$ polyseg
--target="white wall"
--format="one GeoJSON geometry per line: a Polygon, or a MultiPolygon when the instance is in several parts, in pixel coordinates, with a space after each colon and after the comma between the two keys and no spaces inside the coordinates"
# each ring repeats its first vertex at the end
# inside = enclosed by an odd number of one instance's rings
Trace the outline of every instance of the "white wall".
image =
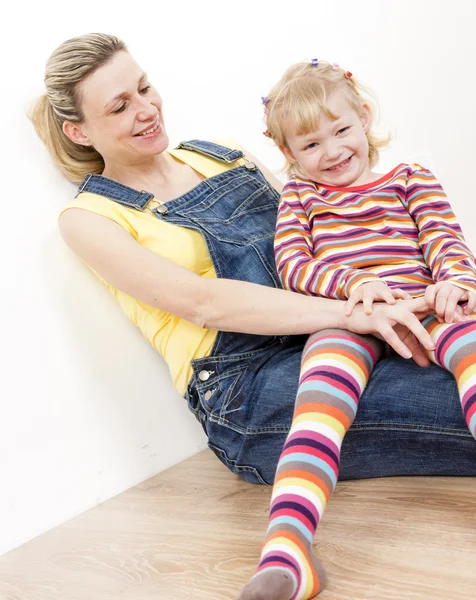
{"type": "Polygon", "coordinates": [[[0,500],[0,554],[146,478],[204,447],[202,431],[172,388],[162,360],[120,312],[106,291],[66,248],[58,236],[56,220],[60,208],[74,195],[74,188],[58,175],[25,117],[26,103],[42,90],[42,72],[49,53],[66,38],[91,31],[107,31],[122,36],[163,95],[169,132],[174,142],[187,138],[235,137],[273,168],[280,168],[281,158],[263,134],[261,98],[291,62],[316,57],[338,62],[377,90],[385,125],[399,132],[390,150],[383,155],[382,170],[398,161],[418,158],[436,170],[449,195],[472,246],[476,248],[474,189],[470,182],[474,169],[475,118],[474,113],[476,39],[474,35],[476,12],[472,0],[332,1],[256,2],[176,2],[102,3],[85,0],[77,4],[47,0],[28,7],[23,3],[10,4],[0,27],[2,145],[2,196],[0,330],[1,337],[0,500]]]}

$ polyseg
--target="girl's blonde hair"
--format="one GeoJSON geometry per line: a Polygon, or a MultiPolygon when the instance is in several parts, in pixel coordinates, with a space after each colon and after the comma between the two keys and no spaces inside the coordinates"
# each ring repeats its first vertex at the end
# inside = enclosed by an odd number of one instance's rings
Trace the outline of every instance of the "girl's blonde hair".
{"type": "MultiPolygon", "coordinates": [[[[368,97],[374,95],[366,87],[355,79],[352,74],[335,65],[314,59],[311,63],[298,63],[290,67],[281,79],[272,89],[268,96],[262,99],[265,106],[265,120],[267,127],[265,134],[279,146],[288,148],[283,128],[286,122],[294,123],[297,135],[303,135],[317,130],[320,111],[335,121],[339,116],[332,113],[327,106],[327,97],[336,90],[343,90],[353,109],[360,114],[364,105],[368,106],[370,113],[370,125],[366,134],[369,146],[369,163],[372,168],[378,161],[379,151],[389,143],[389,136],[379,137],[371,130],[375,117],[375,109],[368,97]]],[[[302,177],[306,177],[301,171],[297,162],[291,162],[286,158],[286,170],[289,176],[294,173],[302,177]]]]}
{"type": "Polygon", "coordinates": [[[92,33],[65,41],[52,53],[46,65],[45,76],[46,93],[37,100],[31,111],[30,116],[36,131],[60,169],[67,179],[74,183],[81,183],[88,173],[99,174],[104,170],[104,159],[93,147],[76,144],[63,133],[63,123],[67,120],[80,123],[85,119],[82,112],[79,85],[83,80],[112,59],[118,51],[128,51],[123,41],[114,36],[97,33],[92,33]]]}

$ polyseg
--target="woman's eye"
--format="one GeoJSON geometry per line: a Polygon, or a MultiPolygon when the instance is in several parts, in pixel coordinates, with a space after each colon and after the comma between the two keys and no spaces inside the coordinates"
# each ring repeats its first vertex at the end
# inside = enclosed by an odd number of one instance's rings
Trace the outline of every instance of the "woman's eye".
{"type": "Polygon", "coordinates": [[[145,94],[149,91],[151,86],[150,85],[146,85],[148,86],[143,87],[140,91],[141,94],[145,94]]]}
{"type": "Polygon", "coordinates": [[[350,126],[349,126],[339,129],[337,133],[340,134],[344,133],[350,129],[350,126]]]}
{"type": "Polygon", "coordinates": [[[124,104],[122,105],[113,111],[113,114],[118,114],[124,111],[126,104],[124,104]]]}

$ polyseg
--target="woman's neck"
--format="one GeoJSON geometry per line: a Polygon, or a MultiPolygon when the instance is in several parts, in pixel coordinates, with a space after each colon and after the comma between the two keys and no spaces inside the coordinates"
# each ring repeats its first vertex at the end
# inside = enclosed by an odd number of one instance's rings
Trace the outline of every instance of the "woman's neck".
{"type": "Polygon", "coordinates": [[[160,186],[166,184],[173,176],[175,160],[166,152],[160,154],[152,157],[148,160],[139,162],[135,164],[131,163],[124,164],[110,160],[106,164],[102,175],[128,186],[138,188],[138,182],[147,181],[154,181],[156,185],[160,186]]]}
{"type": "Polygon", "coordinates": [[[165,202],[184,194],[205,178],[186,164],[176,159],[167,152],[163,152],[154,157],[147,163],[122,165],[108,162],[102,174],[107,177],[131,188],[148,191],[153,194],[156,199],[165,202]]]}

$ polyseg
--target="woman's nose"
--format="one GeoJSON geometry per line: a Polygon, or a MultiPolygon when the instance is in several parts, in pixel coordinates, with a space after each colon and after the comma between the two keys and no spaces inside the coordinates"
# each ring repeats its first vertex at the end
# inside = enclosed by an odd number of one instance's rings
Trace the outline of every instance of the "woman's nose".
{"type": "Polygon", "coordinates": [[[154,106],[151,102],[144,98],[140,98],[140,103],[137,110],[137,119],[141,121],[145,121],[149,120],[153,118],[158,114],[158,110],[156,106],[154,106]]]}

